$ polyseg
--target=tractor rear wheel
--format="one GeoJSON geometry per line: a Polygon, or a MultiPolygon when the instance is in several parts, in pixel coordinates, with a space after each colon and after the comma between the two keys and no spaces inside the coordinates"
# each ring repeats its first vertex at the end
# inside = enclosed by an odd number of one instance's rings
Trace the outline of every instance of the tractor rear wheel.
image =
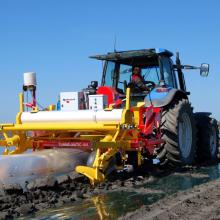
{"type": "Polygon", "coordinates": [[[165,142],[157,151],[156,153],[162,167],[167,166],[175,167],[181,165],[192,164],[194,160],[196,143],[196,128],[191,105],[187,99],[177,98],[171,102],[168,106],[164,107],[162,114],[161,125],[162,138],[165,142]]]}
{"type": "Polygon", "coordinates": [[[217,121],[213,118],[209,117],[209,115],[202,113],[196,113],[195,116],[198,133],[198,137],[197,144],[198,148],[197,149],[197,158],[198,162],[207,162],[205,161],[216,162],[219,158],[220,160],[219,149],[219,133],[217,121]]]}

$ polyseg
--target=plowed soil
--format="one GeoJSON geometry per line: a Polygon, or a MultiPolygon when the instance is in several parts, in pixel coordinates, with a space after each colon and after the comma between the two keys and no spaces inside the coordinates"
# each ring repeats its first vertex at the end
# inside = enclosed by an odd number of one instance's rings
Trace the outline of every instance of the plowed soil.
{"type": "Polygon", "coordinates": [[[149,206],[144,206],[139,209],[120,218],[120,220],[124,220],[150,219],[160,220],[173,219],[186,219],[191,220],[204,219],[208,220],[215,219],[220,219],[220,180],[215,180],[195,187],[185,191],[176,193],[171,196],[166,197],[155,203],[149,206]]]}
{"type": "MultiPolygon", "coordinates": [[[[146,170],[133,173],[122,173],[116,174],[109,180],[94,187],[90,186],[88,179],[76,173],[54,177],[50,176],[29,182],[27,182],[24,188],[17,184],[10,184],[8,185],[0,184],[0,219],[12,219],[29,215],[46,209],[62,207],[69,204],[73,205],[85,199],[98,195],[116,191],[122,191],[129,192],[136,191],[139,195],[149,193],[160,193],[158,189],[156,191],[147,187],[142,187],[146,184],[149,184],[155,181],[155,178],[159,179],[165,177],[170,178],[176,175],[193,176],[195,178],[206,178],[206,175],[198,173],[196,167],[188,167],[175,173],[175,171],[171,172],[161,172],[154,169],[149,169],[147,173],[146,170]]],[[[146,205],[131,213],[125,215],[120,219],[207,219],[220,219],[220,180],[214,180],[194,187],[188,190],[176,193],[170,196],[166,196],[157,202],[150,205],[146,205]]],[[[162,187],[167,187],[163,185],[162,187]]]]}

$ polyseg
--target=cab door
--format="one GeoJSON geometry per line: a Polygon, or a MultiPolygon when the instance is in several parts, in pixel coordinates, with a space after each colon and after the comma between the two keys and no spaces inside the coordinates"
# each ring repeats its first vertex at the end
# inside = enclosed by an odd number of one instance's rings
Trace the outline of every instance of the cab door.
{"type": "Polygon", "coordinates": [[[174,88],[178,88],[178,87],[174,71],[173,67],[173,63],[171,59],[167,57],[161,57],[161,66],[164,78],[165,84],[170,87],[174,88]]]}

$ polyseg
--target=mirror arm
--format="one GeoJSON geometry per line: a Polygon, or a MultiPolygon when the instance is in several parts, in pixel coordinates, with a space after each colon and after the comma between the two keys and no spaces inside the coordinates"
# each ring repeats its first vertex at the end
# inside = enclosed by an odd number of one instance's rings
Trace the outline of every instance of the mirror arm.
{"type": "Polygon", "coordinates": [[[201,69],[201,67],[199,67],[188,65],[181,65],[177,67],[177,65],[173,65],[174,68],[179,69],[177,68],[186,69],[201,69]]]}

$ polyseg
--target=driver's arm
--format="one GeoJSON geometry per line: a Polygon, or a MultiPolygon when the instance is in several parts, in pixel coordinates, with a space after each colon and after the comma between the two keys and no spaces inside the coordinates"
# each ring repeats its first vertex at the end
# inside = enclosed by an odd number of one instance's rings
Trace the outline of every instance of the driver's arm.
{"type": "Polygon", "coordinates": [[[150,91],[150,89],[145,85],[143,80],[139,78],[136,78],[135,83],[137,86],[138,87],[142,90],[145,91],[150,91]]]}

